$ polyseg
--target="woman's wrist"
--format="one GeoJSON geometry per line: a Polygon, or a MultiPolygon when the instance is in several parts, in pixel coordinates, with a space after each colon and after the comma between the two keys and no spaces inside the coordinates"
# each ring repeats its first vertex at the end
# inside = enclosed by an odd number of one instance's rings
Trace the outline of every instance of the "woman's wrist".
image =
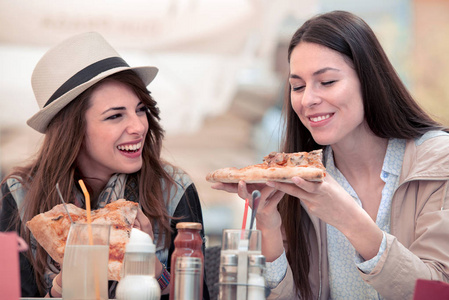
{"type": "Polygon", "coordinates": [[[171,276],[167,269],[165,265],[161,263],[162,267],[162,270],[160,274],[157,278],[157,281],[160,287],[161,291],[163,291],[169,286],[170,282],[171,276]]]}
{"type": "Polygon", "coordinates": [[[281,256],[284,250],[283,237],[282,232],[280,228],[277,229],[261,230],[262,238],[262,253],[266,258],[266,262],[271,262],[275,260],[281,256]]]}

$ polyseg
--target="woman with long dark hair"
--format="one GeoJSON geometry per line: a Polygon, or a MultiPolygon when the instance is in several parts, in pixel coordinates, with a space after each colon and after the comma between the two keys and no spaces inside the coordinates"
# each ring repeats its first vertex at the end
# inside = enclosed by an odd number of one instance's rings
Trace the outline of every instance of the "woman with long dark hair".
{"type": "Polygon", "coordinates": [[[314,17],[304,23],[292,37],[288,51],[290,69],[289,82],[290,90],[284,106],[286,125],[283,151],[288,153],[322,149],[327,175],[322,183],[308,182],[298,177],[292,177],[293,184],[269,182],[265,185],[239,184],[215,184],[213,188],[234,192],[245,198],[256,188],[261,190],[262,196],[257,215],[257,228],[262,231],[262,250],[268,261],[267,283],[272,288],[271,299],[411,299],[417,278],[449,282],[449,131],[434,120],[420,108],[399,78],[370,27],[360,18],[348,12],[334,11],[314,17]]]}
{"type": "MultiPolygon", "coordinates": [[[[43,296],[47,294],[54,297],[61,297],[54,285],[61,286],[62,277],[59,265],[52,260],[42,246],[37,243],[25,225],[27,221],[61,203],[55,186],[58,182],[64,199],[78,207],[85,208],[83,193],[77,183],[80,178],[85,182],[91,196],[93,209],[100,208],[111,202],[122,198],[140,203],[135,226],[148,233],[156,243],[156,274],[163,294],[169,293],[170,277],[170,258],[174,248],[173,240],[176,234],[176,223],[186,221],[203,223],[200,203],[196,189],[189,176],[181,170],[161,159],[162,141],[165,133],[160,125],[159,108],[146,87],[154,79],[158,70],[154,67],[130,67],[99,33],[86,33],[69,38],[47,52],[36,66],[32,78],[33,89],[40,109],[27,123],[34,129],[46,135],[35,158],[27,166],[15,168],[2,182],[3,206],[0,221],[0,230],[16,230],[30,245],[28,252],[20,257],[21,267],[22,296],[43,296]]],[[[113,299],[117,282],[110,282],[109,297],[113,299]]],[[[207,288],[204,284],[204,298],[208,299],[207,288]]],[[[201,233],[204,239],[204,229],[201,233]]]]}

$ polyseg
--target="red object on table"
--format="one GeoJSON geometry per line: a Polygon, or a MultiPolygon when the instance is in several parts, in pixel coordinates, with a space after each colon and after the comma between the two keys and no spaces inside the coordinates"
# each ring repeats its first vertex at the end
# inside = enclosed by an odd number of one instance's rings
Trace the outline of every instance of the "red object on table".
{"type": "Polygon", "coordinates": [[[0,294],[2,299],[6,299],[15,300],[19,299],[20,295],[20,290],[19,255],[18,240],[16,232],[6,232],[4,233],[0,233],[0,267],[0,294]]]}
{"type": "Polygon", "coordinates": [[[413,300],[426,300],[430,299],[435,300],[445,300],[449,299],[449,284],[439,281],[419,279],[416,282],[413,300]]]}
{"type": "Polygon", "coordinates": [[[245,199],[245,204],[243,216],[242,226],[242,230],[243,232],[246,228],[247,216],[248,213],[249,199],[245,199]]]}
{"type": "Polygon", "coordinates": [[[202,297],[203,291],[204,269],[204,256],[202,250],[202,245],[203,241],[200,234],[202,227],[201,223],[189,222],[181,222],[176,225],[178,232],[176,237],[174,241],[175,249],[172,255],[171,260],[171,272],[170,276],[171,278],[169,299],[172,300],[174,299],[174,295],[176,278],[176,259],[183,256],[186,257],[197,257],[201,259],[201,264],[202,266],[200,278],[200,295],[199,299],[203,299],[202,297]]]}

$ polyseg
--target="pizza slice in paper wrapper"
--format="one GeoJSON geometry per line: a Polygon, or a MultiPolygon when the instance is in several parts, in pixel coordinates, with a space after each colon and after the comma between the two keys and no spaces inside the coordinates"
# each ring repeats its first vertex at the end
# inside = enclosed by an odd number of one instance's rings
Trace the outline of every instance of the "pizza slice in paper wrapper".
{"type": "MultiPolygon", "coordinates": [[[[137,213],[138,203],[121,199],[108,204],[103,208],[91,212],[92,224],[111,224],[109,253],[108,274],[108,279],[120,281],[120,272],[124,257],[126,244],[128,243],[130,235],[137,213]]],[[[63,204],[59,204],[48,211],[35,216],[26,224],[37,241],[55,261],[61,264],[63,263],[64,251],[71,223],[63,204]]],[[[67,208],[72,218],[75,223],[87,223],[87,219],[86,210],[79,208],[72,204],[67,204],[67,208]]]]}

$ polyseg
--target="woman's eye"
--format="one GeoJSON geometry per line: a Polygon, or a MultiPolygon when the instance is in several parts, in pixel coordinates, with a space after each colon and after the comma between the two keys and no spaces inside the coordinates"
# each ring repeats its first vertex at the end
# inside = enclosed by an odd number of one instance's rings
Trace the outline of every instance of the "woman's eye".
{"type": "Polygon", "coordinates": [[[322,85],[326,86],[331,85],[335,82],[337,81],[335,80],[330,80],[332,81],[328,81],[322,82],[322,85]]]}
{"type": "Polygon", "coordinates": [[[138,112],[145,112],[145,114],[148,110],[149,109],[145,106],[142,106],[138,108],[137,111],[138,112]]]}
{"type": "Polygon", "coordinates": [[[106,120],[114,120],[122,116],[122,114],[115,114],[113,115],[112,115],[106,118],[106,120]]]}
{"type": "Polygon", "coordinates": [[[305,87],[303,86],[292,86],[292,91],[299,91],[303,89],[305,87]]]}

